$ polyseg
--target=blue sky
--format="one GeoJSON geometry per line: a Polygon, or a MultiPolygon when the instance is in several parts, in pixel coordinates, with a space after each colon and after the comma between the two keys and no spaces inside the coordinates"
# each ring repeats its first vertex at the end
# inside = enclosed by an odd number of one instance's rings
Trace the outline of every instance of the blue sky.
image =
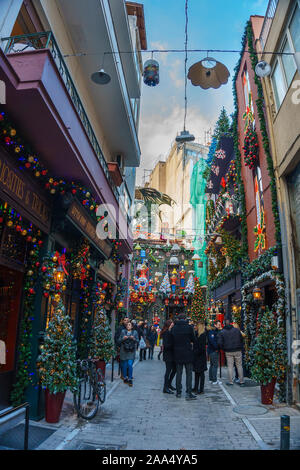
{"type": "MultiPolygon", "coordinates": [[[[160,67],[160,84],[155,87],[142,86],[142,102],[139,135],[142,154],[141,167],[137,172],[137,184],[142,183],[143,169],[152,169],[157,160],[166,156],[177,134],[183,129],[184,109],[184,53],[155,53],[153,58],[159,61],[160,67]]],[[[264,15],[268,4],[268,0],[189,0],[188,9],[188,49],[221,49],[240,50],[242,37],[246,23],[251,15],[264,15]]],[[[230,76],[227,84],[217,89],[204,90],[199,87],[194,87],[189,80],[187,88],[188,108],[186,128],[195,135],[196,142],[205,143],[205,131],[213,128],[223,105],[230,115],[233,111],[232,86],[232,80],[234,69],[239,57],[239,53],[209,53],[217,60],[224,63],[230,71],[230,76]]],[[[184,49],[185,33],[185,0],[140,0],[144,5],[145,19],[148,49],[184,49]]],[[[206,57],[206,53],[189,53],[188,58],[187,69],[196,62],[206,57]]],[[[143,52],[143,61],[151,58],[149,54],[143,52]]]]}

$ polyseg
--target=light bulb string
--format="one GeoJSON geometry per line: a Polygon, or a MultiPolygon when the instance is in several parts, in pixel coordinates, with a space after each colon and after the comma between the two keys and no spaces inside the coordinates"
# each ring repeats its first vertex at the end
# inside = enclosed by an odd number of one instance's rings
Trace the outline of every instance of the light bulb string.
{"type": "MultiPolygon", "coordinates": [[[[215,49],[155,49],[151,49],[147,50],[136,50],[135,52],[131,51],[116,51],[94,52],[89,53],[85,52],[81,52],[73,54],[63,54],[63,58],[76,57],[98,55],[130,54],[141,53],[153,54],[154,53],[200,53],[236,53],[241,53],[241,50],[235,50],[227,49],[229,50],[215,49]]],[[[293,52],[266,51],[261,52],[251,51],[252,54],[257,55],[271,55],[290,56],[294,56],[293,52]]],[[[242,53],[250,53],[250,51],[246,50],[242,53]]]]}

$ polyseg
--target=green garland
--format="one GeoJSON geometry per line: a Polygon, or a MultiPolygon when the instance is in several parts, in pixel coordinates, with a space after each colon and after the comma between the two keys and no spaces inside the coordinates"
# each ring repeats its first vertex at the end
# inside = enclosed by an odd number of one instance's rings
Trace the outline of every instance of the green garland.
{"type": "MultiPolygon", "coordinates": [[[[275,235],[278,246],[281,247],[281,233],[278,206],[278,202],[275,176],[272,156],[271,156],[269,140],[264,112],[264,98],[261,80],[254,72],[254,80],[257,87],[258,97],[256,101],[257,111],[259,117],[260,129],[262,137],[264,150],[266,157],[268,172],[270,180],[270,184],[272,201],[272,210],[274,218],[275,228],[275,235]]],[[[252,68],[255,73],[255,68],[258,62],[257,54],[253,45],[253,32],[251,22],[248,22],[246,30],[252,68]]]]}

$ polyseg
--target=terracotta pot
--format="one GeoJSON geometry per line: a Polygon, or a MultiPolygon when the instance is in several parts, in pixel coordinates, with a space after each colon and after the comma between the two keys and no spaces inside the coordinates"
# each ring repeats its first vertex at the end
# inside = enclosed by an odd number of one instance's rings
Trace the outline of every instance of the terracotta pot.
{"type": "Polygon", "coordinates": [[[45,420],[50,423],[57,423],[59,420],[65,395],[66,392],[59,392],[55,394],[52,393],[51,394],[47,388],[45,391],[45,420]]]}
{"type": "Polygon", "coordinates": [[[273,378],[271,382],[266,385],[261,385],[261,402],[262,404],[271,405],[273,402],[274,390],[275,388],[276,378],[273,378]]]}
{"type": "Polygon", "coordinates": [[[106,366],[106,364],[104,360],[99,360],[97,361],[96,362],[96,367],[97,369],[101,369],[103,377],[104,378],[105,378],[106,366]]]}

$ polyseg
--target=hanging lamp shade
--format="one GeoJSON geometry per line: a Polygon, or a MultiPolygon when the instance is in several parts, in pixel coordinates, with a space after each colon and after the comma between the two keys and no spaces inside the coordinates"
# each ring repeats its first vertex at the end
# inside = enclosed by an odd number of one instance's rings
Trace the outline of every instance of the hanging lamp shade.
{"type": "Polygon", "coordinates": [[[159,84],[159,64],[156,60],[152,59],[150,59],[145,62],[144,66],[143,75],[143,80],[146,85],[151,86],[155,86],[159,84]]]}
{"type": "Polygon", "coordinates": [[[180,135],[175,138],[177,139],[175,139],[177,143],[183,143],[188,142],[196,140],[195,139],[194,135],[190,134],[189,131],[184,130],[182,131],[181,131],[180,135]]]}
{"type": "Polygon", "coordinates": [[[204,89],[213,88],[217,89],[222,85],[227,83],[229,78],[230,74],[226,66],[212,58],[207,57],[198,62],[191,66],[188,72],[188,77],[191,81],[194,86],[199,86],[204,89]]]}
{"type": "Polygon", "coordinates": [[[192,258],[193,261],[201,260],[200,256],[196,253],[195,253],[192,258]]]}
{"type": "Polygon", "coordinates": [[[103,85],[108,84],[111,80],[111,78],[109,74],[104,71],[104,69],[102,69],[98,71],[93,73],[91,76],[92,81],[97,84],[103,85]]]}

